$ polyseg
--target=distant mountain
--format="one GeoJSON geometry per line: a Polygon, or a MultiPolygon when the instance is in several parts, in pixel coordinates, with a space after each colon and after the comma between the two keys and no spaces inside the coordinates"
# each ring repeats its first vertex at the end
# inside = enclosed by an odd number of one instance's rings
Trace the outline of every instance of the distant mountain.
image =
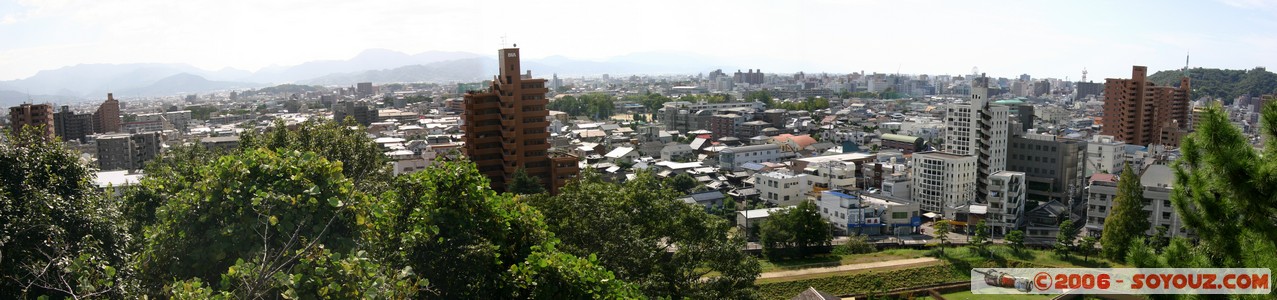
{"type": "MultiPolygon", "coordinates": [[[[411,54],[382,49],[369,49],[350,59],[315,61],[292,66],[273,66],[254,72],[229,68],[211,71],[184,64],[141,63],[129,64],[84,64],[42,71],[31,77],[17,80],[0,81],[0,89],[21,93],[9,95],[10,99],[24,99],[26,93],[71,99],[97,99],[109,92],[125,95],[149,96],[182,93],[195,93],[232,88],[290,83],[345,85],[361,82],[387,83],[392,82],[465,82],[489,79],[497,72],[495,55],[483,55],[465,52],[433,51],[411,54]]],[[[708,72],[717,68],[732,71],[710,57],[678,52],[641,52],[600,61],[582,60],[556,56],[539,59],[524,59],[522,69],[532,71],[535,77],[547,78],[556,73],[561,76],[587,76],[603,74],[621,75],[634,74],[691,74],[708,72]]]]}
{"type": "Polygon", "coordinates": [[[496,73],[497,64],[495,59],[487,58],[471,58],[418,65],[406,66],[390,69],[338,74],[333,74],[299,82],[303,84],[326,85],[352,85],[359,82],[376,82],[380,83],[393,82],[470,82],[488,79],[496,73]]]}
{"type": "Polygon", "coordinates": [[[100,94],[104,94],[113,90],[135,88],[148,85],[158,80],[180,73],[203,73],[204,71],[189,65],[179,64],[165,64],[144,63],[140,64],[83,64],[51,70],[40,71],[34,76],[24,79],[0,82],[4,89],[19,91],[28,91],[32,94],[42,94],[77,97],[85,97],[100,94]]]}
{"type": "Polygon", "coordinates": [[[265,84],[222,81],[212,81],[200,76],[187,73],[181,73],[158,80],[148,86],[131,89],[121,90],[118,94],[125,95],[152,96],[165,96],[187,94],[211,91],[245,88],[262,87],[265,84]]]}
{"type": "MultiPolygon", "coordinates": [[[[1203,68],[1194,68],[1189,70],[1190,82],[1193,92],[1192,98],[1207,96],[1224,99],[1227,104],[1241,95],[1260,96],[1266,94],[1277,94],[1277,75],[1262,68],[1257,68],[1250,70],[1234,70],[1203,68]]],[[[1183,70],[1168,70],[1156,72],[1147,78],[1156,84],[1166,86],[1174,86],[1178,85],[1183,74],[1183,70]]]]}
{"type": "Polygon", "coordinates": [[[36,103],[47,103],[66,104],[77,99],[73,97],[42,95],[34,95],[28,96],[27,93],[9,90],[0,90],[0,109],[4,109],[0,118],[7,118],[7,107],[15,106],[30,101],[36,103]]]}
{"type": "MultiPolygon", "coordinates": [[[[708,72],[719,67],[709,58],[690,54],[668,55],[653,53],[641,53],[618,57],[605,61],[578,60],[560,56],[552,56],[541,59],[526,59],[522,61],[521,72],[532,71],[534,77],[548,78],[555,74],[562,76],[587,76],[605,74],[667,74],[678,73],[687,74],[708,72]],[[665,60],[655,59],[666,56],[665,60]]],[[[359,82],[373,82],[377,83],[392,82],[471,82],[491,79],[498,72],[497,59],[490,57],[478,57],[387,69],[327,75],[297,82],[303,84],[328,85],[352,85],[359,82]]]]}
{"type": "Polygon", "coordinates": [[[244,79],[244,81],[270,83],[292,83],[327,75],[375,70],[389,69],[412,65],[427,64],[443,61],[473,58],[480,57],[476,54],[463,52],[453,52],[433,51],[412,55],[390,50],[380,49],[369,49],[348,60],[330,60],[309,62],[289,67],[278,67],[266,68],[244,79]]]}

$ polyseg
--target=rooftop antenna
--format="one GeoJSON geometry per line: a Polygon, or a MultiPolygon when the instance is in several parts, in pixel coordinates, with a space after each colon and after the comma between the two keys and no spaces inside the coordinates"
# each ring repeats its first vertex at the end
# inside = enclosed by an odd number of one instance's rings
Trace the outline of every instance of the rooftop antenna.
{"type": "Polygon", "coordinates": [[[506,47],[507,43],[507,37],[504,33],[501,37],[501,41],[500,45],[502,48],[506,47]]]}
{"type": "Polygon", "coordinates": [[[1082,77],[1081,82],[1087,82],[1087,80],[1086,78],[1088,73],[1085,67],[1084,68],[1082,72],[1082,77]]]}
{"type": "Polygon", "coordinates": [[[1189,77],[1189,65],[1190,53],[1188,52],[1186,52],[1186,59],[1184,68],[1183,73],[1184,71],[1184,77],[1189,77]]]}

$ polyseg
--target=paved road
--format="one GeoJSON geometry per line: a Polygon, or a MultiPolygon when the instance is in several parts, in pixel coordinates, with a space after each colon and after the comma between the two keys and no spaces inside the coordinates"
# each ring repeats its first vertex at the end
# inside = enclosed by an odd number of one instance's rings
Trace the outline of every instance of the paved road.
{"type": "Polygon", "coordinates": [[[929,257],[905,259],[867,263],[842,265],[834,267],[825,267],[769,272],[759,274],[759,279],[789,277],[802,275],[826,273],[859,270],[880,268],[898,266],[903,266],[929,263],[938,261],[937,259],[929,257]]]}

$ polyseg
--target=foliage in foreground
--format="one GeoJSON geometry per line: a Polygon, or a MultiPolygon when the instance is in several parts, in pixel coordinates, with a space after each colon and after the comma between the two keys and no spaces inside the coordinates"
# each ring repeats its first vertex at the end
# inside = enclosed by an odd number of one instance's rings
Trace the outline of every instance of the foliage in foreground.
{"type": "Polygon", "coordinates": [[[704,208],[676,200],[681,194],[669,188],[666,183],[647,172],[639,172],[635,178],[622,184],[603,182],[595,173],[584,173],[578,181],[571,183],[557,196],[538,195],[527,197],[527,202],[544,212],[551,231],[563,241],[561,249],[579,256],[596,256],[602,265],[615,272],[620,279],[634,283],[649,297],[732,299],[752,298],[755,290],[753,283],[759,271],[758,262],[743,252],[744,240],[740,237],[729,236],[730,223],[708,214],[704,208]],[[707,276],[712,272],[717,272],[718,276],[707,276]]]}
{"type": "Polygon", "coordinates": [[[3,133],[8,142],[0,144],[0,189],[0,294],[9,297],[31,297],[43,295],[68,297],[105,296],[120,297],[124,272],[120,272],[125,266],[127,237],[116,221],[119,216],[118,208],[111,202],[105,201],[92,182],[94,169],[84,165],[59,140],[42,138],[36,128],[29,127],[17,133],[3,133]]]}

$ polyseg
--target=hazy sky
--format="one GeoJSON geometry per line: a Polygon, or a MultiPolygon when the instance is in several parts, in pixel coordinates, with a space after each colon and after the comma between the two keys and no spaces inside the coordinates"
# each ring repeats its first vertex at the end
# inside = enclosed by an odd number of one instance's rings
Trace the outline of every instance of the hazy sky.
{"type": "Polygon", "coordinates": [[[518,43],[526,57],[562,56],[598,60],[634,52],[671,51],[713,56],[732,66],[763,68],[766,72],[821,71],[846,73],[856,71],[921,74],[966,74],[976,67],[992,76],[1011,77],[1025,72],[1036,77],[1079,78],[1084,67],[1090,71],[1089,80],[1129,76],[1130,65],[1148,65],[1152,71],[1183,67],[1185,53],[1192,52],[1192,66],[1230,68],[1277,67],[1277,0],[1129,1],[861,1],[839,0],[807,1],[598,1],[510,1],[190,0],[0,0],[0,80],[24,78],[42,70],[83,63],[125,63],[144,62],[187,63],[206,69],[236,68],[253,71],[269,65],[291,65],[313,60],[350,58],[365,49],[382,48],[412,53],[434,50],[463,51],[494,55],[504,34],[510,43],[518,43]]]}

